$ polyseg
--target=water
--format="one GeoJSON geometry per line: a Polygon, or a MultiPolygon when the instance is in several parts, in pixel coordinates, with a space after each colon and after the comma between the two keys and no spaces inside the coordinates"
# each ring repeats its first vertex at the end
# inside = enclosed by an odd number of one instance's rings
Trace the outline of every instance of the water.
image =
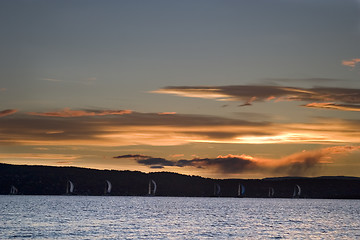
{"type": "Polygon", "coordinates": [[[360,239],[360,200],[325,200],[303,199],[267,199],[203,198],[148,197],[51,196],[0,196],[0,239],[145,239],[360,239]]]}

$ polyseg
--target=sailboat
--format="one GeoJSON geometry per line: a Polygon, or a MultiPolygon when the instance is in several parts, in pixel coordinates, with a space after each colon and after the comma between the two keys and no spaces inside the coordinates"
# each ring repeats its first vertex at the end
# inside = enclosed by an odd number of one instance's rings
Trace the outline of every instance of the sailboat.
{"type": "Polygon", "coordinates": [[[18,190],[13,184],[10,189],[10,195],[16,195],[18,192],[18,190]]]}
{"type": "Polygon", "coordinates": [[[73,185],[72,181],[68,180],[67,183],[66,190],[66,194],[70,195],[73,194],[74,188],[74,183],[73,185]]]}
{"type": "Polygon", "coordinates": [[[245,192],[245,188],[244,185],[240,184],[238,184],[238,188],[237,197],[244,197],[245,192]]]}
{"type": "Polygon", "coordinates": [[[214,196],[215,196],[219,197],[221,192],[221,188],[219,184],[215,183],[214,186],[214,196]]]}
{"type": "Polygon", "coordinates": [[[157,188],[156,182],[154,180],[150,180],[149,182],[148,191],[148,195],[151,196],[155,196],[157,188]]]}
{"type": "Polygon", "coordinates": [[[292,197],[295,198],[299,198],[301,194],[301,189],[299,185],[295,185],[293,195],[292,197]]]}
{"type": "Polygon", "coordinates": [[[112,189],[112,185],[110,181],[108,180],[106,180],[105,185],[104,193],[105,195],[109,195],[110,194],[112,189]]]}
{"type": "Polygon", "coordinates": [[[274,188],[270,187],[269,186],[268,195],[269,199],[270,198],[274,196],[275,190],[274,192],[274,188]]]}

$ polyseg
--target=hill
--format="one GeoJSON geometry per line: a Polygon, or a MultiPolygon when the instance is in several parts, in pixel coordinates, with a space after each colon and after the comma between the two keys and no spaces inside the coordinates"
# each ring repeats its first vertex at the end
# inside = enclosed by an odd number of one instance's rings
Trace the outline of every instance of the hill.
{"type": "Polygon", "coordinates": [[[360,178],[352,177],[334,177],[334,176],[310,178],[296,177],[291,177],[256,179],[213,179],[167,172],[147,173],[131,171],[100,170],[72,167],[60,167],[20,165],[0,164],[0,194],[9,194],[11,186],[15,186],[18,190],[17,194],[30,195],[65,195],[68,180],[74,183],[74,190],[73,194],[80,195],[104,195],[105,184],[106,180],[110,181],[112,185],[111,195],[122,196],[143,196],[147,194],[149,180],[152,179],[157,183],[157,190],[156,195],[163,196],[214,197],[214,188],[215,184],[219,185],[221,189],[219,196],[224,197],[237,197],[238,185],[241,184],[245,187],[245,192],[244,197],[268,197],[269,189],[274,188],[274,198],[287,198],[292,197],[295,185],[301,186],[301,193],[300,197],[307,198],[327,198],[360,199],[360,178]]]}

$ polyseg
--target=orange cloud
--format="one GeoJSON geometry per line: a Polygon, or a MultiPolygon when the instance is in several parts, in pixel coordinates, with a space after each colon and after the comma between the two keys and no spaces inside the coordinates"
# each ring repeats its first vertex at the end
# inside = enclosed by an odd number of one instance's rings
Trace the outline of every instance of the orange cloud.
{"type": "Polygon", "coordinates": [[[308,151],[303,151],[299,153],[292,154],[288,156],[282,158],[277,161],[272,161],[273,165],[277,171],[283,171],[286,167],[289,172],[291,172],[295,175],[298,171],[303,172],[306,168],[311,167],[316,164],[323,163],[332,163],[332,158],[336,155],[342,155],[347,154],[360,149],[360,146],[334,146],[336,147],[323,148],[323,149],[308,151]]]}
{"type": "Polygon", "coordinates": [[[161,115],[172,115],[177,113],[175,112],[162,112],[157,114],[161,115]]]}
{"type": "Polygon", "coordinates": [[[18,111],[15,109],[5,109],[7,110],[0,111],[0,117],[2,117],[16,113],[18,111]]]}
{"type": "Polygon", "coordinates": [[[72,164],[75,162],[69,161],[59,161],[55,163],[59,164],[72,164]]]}
{"type": "Polygon", "coordinates": [[[355,59],[348,60],[344,60],[342,61],[342,65],[351,67],[355,67],[359,62],[360,64],[360,58],[353,58],[355,59]]]}
{"type": "Polygon", "coordinates": [[[130,114],[133,112],[130,110],[103,110],[99,111],[99,110],[94,111],[74,110],[70,110],[69,108],[65,108],[64,110],[56,112],[48,112],[42,113],[30,112],[27,114],[31,115],[40,116],[59,117],[73,117],[92,116],[96,116],[115,115],[119,115],[130,114]]]}
{"type": "Polygon", "coordinates": [[[8,160],[15,159],[25,159],[44,160],[75,160],[81,158],[79,155],[75,155],[59,154],[53,154],[33,153],[9,153],[7,154],[0,154],[0,159],[4,159],[8,160]]]}
{"type": "Polygon", "coordinates": [[[134,112],[130,114],[125,114],[117,117],[110,115],[101,115],[97,117],[85,116],[81,118],[71,117],[56,117],[44,115],[40,117],[19,115],[9,118],[0,118],[0,145],[8,144],[23,145],[45,145],[100,146],[121,146],[140,145],[169,146],[189,144],[194,142],[207,143],[252,144],[295,143],[337,144],[342,143],[356,144],[360,142],[360,121],[356,121],[332,119],[320,119],[312,123],[281,123],[257,122],[211,116],[177,114],[161,115],[154,113],[142,113],[134,112]]]}
{"type": "Polygon", "coordinates": [[[60,154],[40,153],[0,153],[0,162],[2,163],[17,164],[35,164],[56,166],[60,164],[60,165],[77,163],[79,161],[78,160],[82,159],[87,156],[82,155],[66,154],[60,154]]]}
{"type": "Polygon", "coordinates": [[[310,103],[303,106],[307,107],[314,108],[333,109],[345,111],[360,111],[360,105],[350,105],[329,103],[310,103]]]}

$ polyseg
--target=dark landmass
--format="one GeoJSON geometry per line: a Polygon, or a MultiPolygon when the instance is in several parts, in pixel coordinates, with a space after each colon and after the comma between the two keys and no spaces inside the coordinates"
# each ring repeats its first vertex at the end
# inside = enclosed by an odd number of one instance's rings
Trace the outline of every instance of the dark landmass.
{"type": "Polygon", "coordinates": [[[147,173],[131,171],[100,170],[72,167],[61,167],[39,166],[0,164],[0,194],[10,194],[11,186],[15,186],[17,190],[17,194],[28,195],[65,195],[68,179],[74,184],[74,195],[104,195],[105,185],[107,179],[112,183],[112,189],[109,195],[120,196],[145,196],[148,192],[149,179],[155,180],[157,187],[156,196],[163,196],[209,197],[214,196],[214,185],[217,184],[221,187],[220,197],[236,197],[238,192],[238,185],[242,184],[246,189],[243,197],[260,198],[264,198],[269,197],[269,187],[274,189],[274,198],[289,198],[293,197],[294,187],[298,184],[301,188],[301,193],[300,198],[355,199],[360,199],[360,178],[354,177],[336,177],[332,176],[326,177],[307,178],[301,177],[290,177],[255,179],[213,179],[167,172],[147,173]]]}

